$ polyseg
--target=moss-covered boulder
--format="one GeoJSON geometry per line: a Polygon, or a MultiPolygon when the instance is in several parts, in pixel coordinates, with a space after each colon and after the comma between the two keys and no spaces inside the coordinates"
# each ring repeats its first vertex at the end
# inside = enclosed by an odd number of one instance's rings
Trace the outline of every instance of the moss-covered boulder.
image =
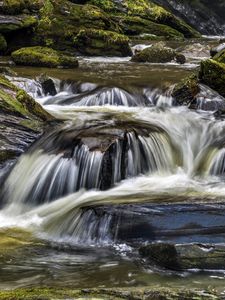
{"type": "Polygon", "coordinates": [[[48,67],[52,68],[61,67],[73,68],[78,66],[78,62],[76,58],[71,56],[66,55],[62,52],[51,49],[51,48],[36,46],[37,47],[32,47],[22,48],[18,50],[13,52],[11,55],[14,62],[19,65],[35,66],[42,67],[48,67]]]}
{"type": "Polygon", "coordinates": [[[177,104],[180,105],[185,105],[189,106],[193,104],[195,102],[197,94],[199,93],[200,89],[197,76],[196,75],[192,75],[182,80],[180,83],[176,84],[173,90],[172,95],[176,101],[177,104]]]}
{"type": "Polygon", "coordinates": [[[18,15],[14,16],[6,15],[0,15],[0,33],[10,33],[10,32],[19,30],[35,26],[37,23],[38,22],[36,17],[35,16],[25,15],[18,15]]]}
{"type": "Polygon", "coordinates": [[[78,34],[74,40],[74,44],[77,50],[81,53],[86,55],[109,56],[131,56],[132,52],[129,44],[129,40],[126,36],[113,32],[109,31],[97,30],[91,30],[85,29],[87,30],[81,30],[78,34]]]}
{"type": "Polygon", "coordinates": [[[112,20],[112,18],[103,11],[96,6],[88,5],[80,5],[72,3],[66,0],[57,0],[53,1],[49,0],[46,0],[43,6],[40,11],[40,19],[35,31],[34,35],[34,39],[36,43],[52,47],[62,50],[74,48],[73,44],[74,38],[79,32],[82,29],[95,29],[108,30],[118,32],[120,31],[118,24],[112,20]]]}
{"type": "Polygon", "coordinates": [[[124,33],[130,36],[144,34],[150,34],[155,35],[158,37],[166,39],[173,39],[180,40],[184,38],[184,35],[178,31],[168,26],[161,24],[156,23],[150,20],[147,20],[137,16],[128,16],[123,18],[121,17],[118,18],[118,22],[124,33]]]}
{"type": "Polygon", "coordinates": [[[4,52],[7,48],[7,43],[3,35],[0,34],[0,54],[4,53],[4,52]]]}
{"type": "Polygon", "coordinates": [[[145,0],[126,0],[122,1],[110,0],[104,1],[106,0],[90,0],[87,2],[96,5],[105,11],[114,14],[120,14],[120,16],[123,12],[126,16],[131,16],[135,17],[137,16],[145,20],[149,20],[157,23],[166,25],[174,29],[182,34],[186,37],[198,37],[201,35],[190,26],[160,6],[155,4],[151,1],[145,0]]]}
{"type": "MultiPolygon", "coordinates": [[[[208,59],[209,60],[202,61],[201,64],[199,75],[200,82],[201,82],[209,86],[209,87],[213,89],[223,96],[225,96],[225,64],[217,61],[216,60],[208,59]]],[[[222,61],[222,56],[221,59],[222,61]]]]}
{"type": "Polygon", "coordinates": [[[178,54],[175,50],[171,49],[172,48],[165,47],[160,43],[155,45],[154,45],[136,53],[132,58],[131,61],[136,62],[140,62],[159,63],[165,63],[170,62],[174,60],[180,63],[185,63],[185,58],[182,54],[178,54]],[[180,58],[182,57],[183,59],[180,58]]]}

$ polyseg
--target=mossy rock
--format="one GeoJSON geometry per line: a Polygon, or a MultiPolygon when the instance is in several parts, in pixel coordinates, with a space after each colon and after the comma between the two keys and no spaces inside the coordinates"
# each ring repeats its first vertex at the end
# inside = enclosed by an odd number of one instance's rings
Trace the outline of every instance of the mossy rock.
{"type": "Polygon", "coordinates": [[[34,34],[34,42],[41,45],[45,45],[56,49],[63,50],[67,49],[71,50],[74,49],[73,43],[74,37],[78,34],[81,29],[96,29],[107,30],[111,31],[120,32],[118,24],[112,20],[110,16],[99,8],[95,6],[91,5],[80,5],[72,3],[68,1],[57,0],[53,1],[49,0],[46,0],[43,7],[40,11],[40,20],[34,34]]]}
{"type": "Polygon", "coordinates": [[[147,33],[161,37],[165,39],[172,39],[181,40],[184,38],[183,34],[172,28],[168,26],[160,24],[155,23],[150,20],[147,20],[140,17],[135,17],[129,16],[131,17],[118,18],[119,24],[125,34],[132,36],[133,35],[139,35],[144,33],[147,34],[147,33]]]}
{"type": "MultiPolygon", "coordinates": [[[[220,63],[221,63],[225,64],[225,49],[224,50],[216,54],[213,58],[215,60],[220,63]]],[[[225,45],[223,46],[225,47],[225,45]]]]}
{"type": "Polygon", "coordinates": [[[59,51],[54,50],[50,48],[37,46],[36,47],[32,47],[22,48],[18,50],[13,52],[11,55],[14,62],[19,65],[33,66],[44,67],[48,67],[52,68],[61,67],[73,68],[78,66],[78,62],[76,58],[71,56],[66,55],[59,51]]]}
{"type": "Polygon", "coordinates": [[[129,38],[123,35],[115,33],[115,32],[99,30],[89,30],[81,30],[74,40],[74,44],[77,50],[81,53],[86,55],[109,56],[129,56],[133,54],[129,45],[129,38]]]}
{"type": "Polygon", "coordinates": [[[220,94],[225,97],[225,64],[217,61],[215,60],[209,59],[204,61],[203,62],[202,60],[200,69],[199,76],[200,81],[216,91],[220,94]]]}
{"type": "Polygon", "coordinates": [[[28,10],[32,12],[34,11],[35,12],[39,10],[44,3],[44,0],[3,0],[2,3],[2,5],[0,7],[0,12],[14,15],[22,13],[24,9],[28,10]]]}
{"type": "Polygon", "coordinates": [[[5,51],[7,48],[7,43],[3,35],[0,34],[0,54],[5,52],[5,51]]]}
{"type": "MultiPolygon", "coordinates": [[[[137,53],[132,57],[131,61],[136,62],[140,62],[159,63],[165,63],[170,62],[174,60],[176,60],[177,56],[180,60],[181,57],[181,54],[178,55],[178,53],[172,49],[167,47],[165,47],[159,43],[155,45],[154,45],[143,50],[137,53]]],[[[184,59],[184,63],[185,61],[185,57],[183,55],[184,59]]]]}
{"type": "Polygon", "coordinates": [[[180,83],[176,84],[173,90],[172,95],[175,99],[177,104],[180,105],[184,105],[189,106],[195,102],[197,94],[200,92],[200,89],[197,76],[196,75],[192,75],[182,80],[180,83]]]}
{"type": "Polygon", "coordinates": [[[9,16],[5,16],[5,15],[0,17],[0,33],[10,33],[10,32],[19,30],[31,27],[33,27],[38,24],[36,23],[38,22],[36,17],[35,16],[25,15],[9,16]]]}

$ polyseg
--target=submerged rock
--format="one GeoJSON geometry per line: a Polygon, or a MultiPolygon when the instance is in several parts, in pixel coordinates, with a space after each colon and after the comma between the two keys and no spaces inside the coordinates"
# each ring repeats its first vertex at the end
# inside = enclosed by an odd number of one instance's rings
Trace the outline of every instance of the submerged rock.
{"type": "Polygon", "coordinates": [[[45,47],[35,46],[37,47],[32,47],[22,48],[12,53],[12,58],[15,63],[19,65],[35,66],[42,67],[51,67],[49,68],[64,67],[73,68],[78,66],[78,60],[74,57],[66,55],[64,53],[45,47]]]}
{"type": "Polygon", "coordinates": [[[39,76],[38,81],[40,82],[43,92],[45,95],[49,95],[53,96],[57,94],[57,93],[56,89],[55,84],[52,78],[49,77],[45,74],[41,74],[43,75],[39,76]]]}
{"type": "Polygon", "coordinates": [[[159,63],[165,63],[170,62],[174,60],[181,64],[185,63],[186,59],[185,58],[182,54],[178,54],[177,52],[170,48],[164,47],[160,44],[156,44],[141,51],[136,53],[132,58],[131,61],[136,62],[140,62],[159,63]]]}
{"type": "Polygon", "coordinates": [[[169,243],[154,243],[140,247],[139,252],[141,256],[147,259],[148,263],[152,263],[167,269],[178,270],[197,269],[220,270],[225,268],[225,247],[222,245],[195,244],[184,244],[176,245],[169,243]]]}
{"type": "Polygon", "coordinates": [[[109,31],[99,30],[89,29],[91,30],[81,30],[78,34],[74,40],[74,44],[80,53],[88,55],[95,55],[99,56],[103,55],[112,56],[128,56],[132,55],[132,51],[129,45],[129,40],[126,36],[109,31]]]}

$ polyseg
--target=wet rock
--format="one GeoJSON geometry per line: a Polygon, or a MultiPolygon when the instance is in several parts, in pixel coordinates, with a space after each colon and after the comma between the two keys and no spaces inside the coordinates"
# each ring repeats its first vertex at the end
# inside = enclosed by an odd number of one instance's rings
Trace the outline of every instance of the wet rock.
{"type": "Polygon", "coordinates": [[[220,63],[221,63],[225,64],[225,43],[224,45],[224,50],[221,51],[216,54],[213,58],[215,60],[220,63]]]}
{"type": "Polygon", "coordinates": [[[177,53],[175,56],[175,61],[180,64],[185,64],[186,60],[186,58],[183,54],[177,53]]]}
{"type": "Polygon", "coordinates": [[[15,76],[18,74],[11,69],[11,68],[4,66],[0,66],[0,74],[3,74],[9,76],[15,76]]]}
{"type": "Polygon", "coordinates": [[[217,61],[216,60],[208,59],[209,60],[202,61],[201,64],[199,75],[200,82],[205,84],[216,91],[224,97],[225,95],[225,64],[217,61]]]}
{"type": "Polygon", "coordinates": [[[205,270],[205,269],[212,270],[220,270],[225,268],[225,247],[221,245],[197,244],[189,244],[177,245],[166,243],[154,243],[140,247],[139,252],[142,257],[146,258],[149,263],[152,263],[164,268],[174,270],[200,269],[205,270]]]}
{"type": "Polygon", "coordinates": [[[185,57],[181,54],[176,53],[173,49],[165,47],[159,43],[150,47],[146,48],[143,50],[137,53],[132,57],[131,61],[136,62],[140,62],[159,63],[166,63],[175,60],[179,63],[184,63],[185,61],[185,57]]]}
{"type": "Polygon", "coordinates": [[[5,15],[0,15],[0,33],[8,33],[27,28],[34,26],[37,24],[37,18],[33,16],[27,15],[19,15],[15,16],[5,15]]]}
{"type": "Polygon", "coordinates": [[[185,105],[189,106],[194,103],[196,102],[196,97],[200,90],[199,83],[198,85],[198,80],[197,76],[193,75],[189,77],[184,79],[179,83],[176,85],[175,86],[172,92],[172,98],[173,96],[175,100],[178,105],[185,105]]]}
{"type": "Polygon", "coordinates": [[[53,79],[44,74],[43,73],[40,77],[39,75],[38,81],[40,82],[43,92],[45,95],[49,95],[53,96],[57,94],[56,88],[53,79]]]}
{"type": "Polygon", "coordinates": [[[78,61],[75,57],[66,55],[64,53],[45,47],[35,46],[37,47],[32,47],[22,48],[18,50],[13,52],[11,55],[14,62],[19,65],[35,66],[42,67],[48,67],[52,68],[61,67],[73,68],[78,66],[78,61]]]}
{"type": "Polygon", "coordinates": [[[210,50],[210,54],[212,58],[213,57],[220,52],[224,50],[225,50],[225,43],[220,44],[219,46],[211,48],[210,50]]]}
{"type": "Polygon", "coordinates": [[[15,161],[16,158],[28,148],[30,144],[36,140],[39,135],[43,132],[45,122],[49,121],[53,119],[48,113],[44,111],[40,105],[38,104],[22,90],[19,89],[3,76],[0,76],[0,126],[1,130],[0,137],[0,183],[3,180],[5,175],[15,161]]]}
{"type": "Polygon", "coordinates": [[[0,36],[0,54],[4,53],[7,48],[7,43],[3,35],[1,33],[0,36]]]}
{"type": "Polygon", "coordinates": [[[97,30],[81,30],[78,34],[74,40],[74,44],[76,48],[79,52],[83,54],[90,55],[105,56],[103,55],[112,56],[131,56],[132,52],[129,44],[129,40],[126,36],[109,31],[97,30]]]}

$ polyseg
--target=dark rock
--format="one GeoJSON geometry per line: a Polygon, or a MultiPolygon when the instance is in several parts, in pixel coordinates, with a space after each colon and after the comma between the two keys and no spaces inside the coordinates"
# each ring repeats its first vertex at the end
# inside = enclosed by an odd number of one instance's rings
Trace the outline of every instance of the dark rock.
{"type": "Polygon", "coordinates": [[[177,53],[175,57],[176,62],[180,64],[185,64],[186,60],[186,58],[183,54],[177,53]]]}
{"type": "Polygon", "coordinates": [[[42,75],[38,77],[38,80],[41,84],[42,89],[45,95],[48,95],[55,96],[57,93],[54,81],[49,77],[45,74],[42,74],[42,75]]]}
{"type": "Polygon", "coordinates": [[[176,85],[175,86],[172,92],[172,98],[173,96],[175,100],[178,105],[185,105],[189,106],[193,103],[196,102],[196,97],[200,90],[200,89],[197,76],[193,75],[191,76],[186,78],[176,85]]]}
{"type": "Polygon", "coordinates": [[[8,33],[12,32],[26,28],[34,26],[37,24],[37,18],[33,16],[27,15],[19,15],[15,16],[5,15],[0,15],[0,33],[8,33]]]}

